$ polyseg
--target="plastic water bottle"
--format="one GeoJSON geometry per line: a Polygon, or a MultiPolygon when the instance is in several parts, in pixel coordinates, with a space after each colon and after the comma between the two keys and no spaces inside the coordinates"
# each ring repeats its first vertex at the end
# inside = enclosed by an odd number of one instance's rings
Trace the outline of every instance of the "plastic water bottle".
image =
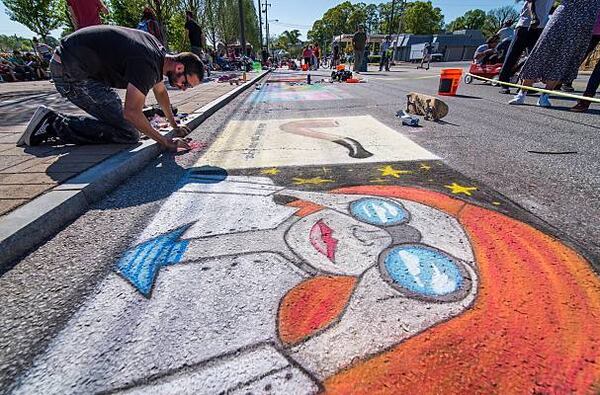
{"type": "Polygon", "coordinates": [[[419,118],[411,115],[407,113],[404,111],[398,111],[396,115],[398,117],[402,120],[402,125],[412,126],[414,127],[419,125],[419,118]]]}

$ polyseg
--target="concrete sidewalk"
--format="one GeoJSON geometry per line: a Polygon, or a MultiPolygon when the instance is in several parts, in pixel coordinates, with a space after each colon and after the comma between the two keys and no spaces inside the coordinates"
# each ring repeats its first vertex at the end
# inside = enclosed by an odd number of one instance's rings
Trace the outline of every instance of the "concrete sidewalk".
{"type": "MultiPolygon", "coordinates": [[[[0,248],[3,252],[0,258],[0,273],[7,269],[6,264],[33,247],[85,211],[88,206],[116,186],[130,174],[135,172],[162,151],[153,140],[145,140],[133,145],[93,145],[85,146],[63,145],[45,145],[34,147],[16,147],[16,142],[25,128],[31,116],[41,104],[60,111],[72,113],[83,113],[79,109],[61,97],[49,81],[9,83],[0,85],[0,189],[0,248]]],[[[190,114],[183,122],[193,130],[209,116],[261,78],[267,72],[257,73],[248,73],[248,82],[240,85],[212,81],[186,91],[169,90],[171,101],[180,114],[190,114]]],[[[157,104],[151,93],[145,105],[157,104]]],[[[122,98],[125,92],[120,92],[122,98]]]]}
{"type": "MultiPolygon", "coordinates": [[[[5,214],[24,204],[50,189],[115,154],[131,147],[127,145],[71,146],[65,145],[59,146],[15,147],[16,142],[25,128],[31,116],[40,105],[48,106],[54,109],[71,113],[83,113],[79,109],[58,94],[51,83],[47,81],[7,83],[0,85],[0,160],[0,216],[5,214]]],[[[177,107],[180,113],[190,113],[231,91],[238,86],[227,83],[210,82],[186,91],[170,90],[169,92],[173,105],[177,107]]],[[[151,93],[148,98],[147,106],[157,103],[151,93]]]]}

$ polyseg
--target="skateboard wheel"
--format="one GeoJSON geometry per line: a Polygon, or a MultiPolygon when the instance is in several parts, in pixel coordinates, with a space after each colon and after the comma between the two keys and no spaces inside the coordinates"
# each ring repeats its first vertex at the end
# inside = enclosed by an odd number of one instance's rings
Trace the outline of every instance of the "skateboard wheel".
{"type": "Polygon", "coordinates": [[[473,80],[473,77],[469,75],[466,75],[464,78],[464,82],[467,84],[471,84],[473,80]]]}

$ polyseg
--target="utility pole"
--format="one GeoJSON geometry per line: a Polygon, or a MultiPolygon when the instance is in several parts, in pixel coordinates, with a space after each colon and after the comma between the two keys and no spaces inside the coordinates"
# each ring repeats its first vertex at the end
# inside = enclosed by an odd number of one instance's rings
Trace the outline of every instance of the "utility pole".
{"type": "Polygon", "coordinates": [[[399,37],[402,29],[402,18],[406,9],[406,6],[407,0],[401,0],[400,9],[400,16],[398,26],[398,30],[395,43],[392,59],[392,62],[394,62],[397,56],[398,44],[399,37]]]}
{"type": "Polygon", "coordinates": [[[246,40],[245,33],[245,26],[244,15],[243,0],[238,0],[239,9],[240,27],[240,36],[241,52],[242,56],[247,56],[246,40]]]}
{"type": "Polygon", "coordinates": [[[264,43],[263,36],[262,17],[262,0],[258,0],[258,10],[259,22],[259,26],[260,46],[260,50],[262,54],[262,52],[264,43]]]}
{"type": "Polygon", "coordinates": [[[271,4],[266,2],[269,0],[265,0],[265,6],[264,10],[265,16],[266,36],[266,49],[268,54],[270,55],[270,45],[269,28],[268,13],[268,9],[271,5],[271,4]]]}
{"type": "Polygon", "coordinates": [[[396,0],[392,0],[391,11],[391,16],[389,20],[388,27],[388,33],[390,36],[393,32],[393,23],[394,19],[395,7],[396,0]]]}

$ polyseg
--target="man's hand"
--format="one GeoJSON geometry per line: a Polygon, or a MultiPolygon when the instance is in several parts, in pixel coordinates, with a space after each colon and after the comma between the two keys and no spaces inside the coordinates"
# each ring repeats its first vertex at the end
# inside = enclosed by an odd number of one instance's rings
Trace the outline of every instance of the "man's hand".
{"type": "Polygon", "coordinates": [[[191,129],[187,126],[183,125],[179,125],[178,127],[173,129],[174,135],[177,137],[185,137],[191,133],[191,129]]]}
{"type": "Polygon", "coordinates": [[[179,152],[192,150],[188,143],[192,140],[190,139],[179,138],[175,137],[177,138],[165,138],[165,142],[164,144],[168,151],[173,152],[179,152]]]}

